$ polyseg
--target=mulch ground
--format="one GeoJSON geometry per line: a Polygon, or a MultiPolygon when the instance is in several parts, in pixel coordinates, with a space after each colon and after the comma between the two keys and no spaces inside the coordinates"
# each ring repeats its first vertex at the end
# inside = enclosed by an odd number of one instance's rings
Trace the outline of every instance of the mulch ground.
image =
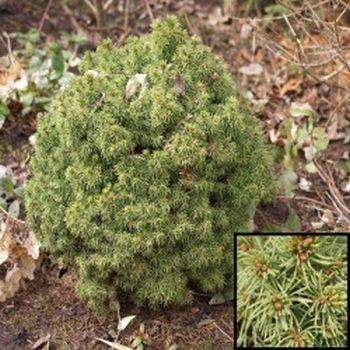
{"type": "MultiPolygon", "coordinates": [[[[36,272],[34,280],[27,283],[25,288],[12,299],[0,305],[0,338],[1,350],[18,350],[29,349],[38,339],[51,334],[50,349],[65,350],[107,349],[107,346],[99,342],[96,337],[107,339],[111,341],[118,324],[116,315],[104,316],[98,316],[76,297],[74,290],[74,275],[69,272],[60,277],[60,270],[46,258],[40,269],[36,272]]],[[[188,307],[154,310],[138,307],[128,300],[121,300],[121,318],[130,315],[136,315],[135,321],[120,335],[119,341],[124,344],[130,344],[141,323],[145,325],[145,332],[149,342],[149,349],[160,350],[168,350],[172,344],[179,344],[180,349],[203,350],[232,349],[232,342],[222,332],[232,335],[232,324],[233,310],[232,305],[222,305],[212,306],[208,304],[210,298],[196,297],[194,304],[188,307]]]]}

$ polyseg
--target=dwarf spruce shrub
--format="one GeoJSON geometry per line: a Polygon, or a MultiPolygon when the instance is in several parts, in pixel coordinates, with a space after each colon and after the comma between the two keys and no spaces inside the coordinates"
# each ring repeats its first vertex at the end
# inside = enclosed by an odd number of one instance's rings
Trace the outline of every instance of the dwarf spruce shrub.
{"type": "Polygon", "coordinates": [[[249,348],[256,347],[298,347],[302,348],[313,347],[317,348],[342,347],[346,348],[347,334],[347,236],[289,236],[285,237],[275,236],[266,237],[262,236],[238,238],[238,345],[249,348]]]}
{"type": "Polygon", "coordinates": [[[26,188],[26,202],[29,224],[42,241],[43,245],[53,256],[74,265],[78,276],[78,293],[96,310],[106,310],[117,292],[126,292],[136,300],[153,306],[189,303],[194,289],[210,293],[226,289],[232,278],[232,231],[245,228],[259,200],[270,198],[274,188],[271,173],[271,158],[257,121],[236,99],[233,82],[221,59],[216,57],[195,37],[190,37],[173,16],[154,25],[152,34],[141,38],[133,37],[121,48],[114,47],[110,41],[106,41],[94,52],[87,53],[80,64],[80,74],[55,98],[50,112],[40,119],[31,164],[33,175],[26,188]]]}

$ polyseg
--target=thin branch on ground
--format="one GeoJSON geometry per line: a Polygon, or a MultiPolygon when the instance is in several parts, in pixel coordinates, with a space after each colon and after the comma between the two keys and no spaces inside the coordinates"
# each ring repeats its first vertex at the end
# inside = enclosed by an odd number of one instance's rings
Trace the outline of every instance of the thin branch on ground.
{"type": "Polygon", "coordinates": [[[7,51],[11,66],[12,64],[13,66],[14,60],[13,61],[12,47],[10,37],[7,32],[2,32],[2,35],[0,35],[0,39],[3,44],[5,47],[7,51]],[[6,40],[6,41],[2,38],[4,37],[6,40]]]}
{"type": "MultiPolygon", "coordinates": [[[[332,206],[323,201],[320,201],[310,197],[302,196],[296,196],[292,197],[293,200],[309,202],[324,208],[325,209],[330,210],[335,213],[337,213],[332,206]]],[[[290,197],[284,196],[278,196],[278,198],[285,199],[291,199],[290,197]]]]}
{"type": "Polygon", "coordinates": [[[145,4],[147,12],[150,18],[151,22],[154,22],[154,18],[155,19],[150,5],[149,2],[149,0],[143,0],[145,4]]]}
{"type": "Polygon", "coordinates": [[[96,9],[94,5],[92,4],[90,0],[84,0],[84,1],[86,4],[90,9],[93,13],[95,16],[96,10],[96,9]]]}
{"type": "Polygon", "coordinates": [[[342,195],[337,187],[334,179],[329,169],[324,170],[318,162],[314,161],[317,171],[320,177],[327,186],[328,186],[329,192],[327,195],[338,212],[340,216],[346,219],[348,223],[350,220],[350,209],[345,202],[342,195]]]}
{"type": "Polygon", "coordinates": [[[42,17],[38,28],[38,32],[41,33],[42,29],[44,24],[49,11],[51,6],[53,2],[53,0],[49,0],[47,5],[45,9],[42,17]]]}
{"type": "Polygon", "coordinates": [[[26,224],[25,221],[20,220],[12,216],[11,214],[1,207],[0,208],[0,212],[2,212],[5,216],[7,218],[14,221],[24,225],[26,224]]]}
{"type": "Polygon", "coordinates": [[[95,0],[95,14],[97,25],[100,29],[101,28],[105,26],[105,22],[103,5],[102,0],[95,0]]]}
{"type": "Polygon", "coordinates": [[[111,5],[112,5],[114,0],[109,0],[104,4],[103,9],[105,11],[107,11],[111,5]]]}
{"type": "Polygon", "coordinates": [[[234,342],[232,337],[228,334],[221,328],[218,326],[216,322],[213,322],[213,325],[224,335],[233,343],[234,342]]]}
{"type": "Polygon", "coordinates": [[[129,0],[124,0],[124,29],[125,31],[128,27],[129,19],[129,0]]]}
{"type": "Polygon", "coordinates": [[[89,37],[88,33],[85,30],[77,21],[71,9],[63,2],[62,2],[61,6],[64,11],[69,18],[72,25],[78,33],[87,35],[85,36],[88,37],[89,37]]]}

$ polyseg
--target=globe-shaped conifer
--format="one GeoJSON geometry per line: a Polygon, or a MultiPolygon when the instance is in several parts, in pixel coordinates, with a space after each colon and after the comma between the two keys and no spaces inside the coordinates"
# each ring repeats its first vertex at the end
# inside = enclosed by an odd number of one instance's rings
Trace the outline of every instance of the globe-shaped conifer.
{"type": "Polygon", "coordinates": [[[34,154],[31,162],[32,176],[26,190],[26,202],[29,224],[42,241],[44,247],[55,257],[72,264],[78,274],[78,294],[97,310],[108,310],[109,301],[121,292],[125,292],[138,302],[156,306],[189,303],[194,289],[210,293],[225,289],[232,278],[232,232],[245,227],[260,200],[270,198],[274,188],[271,176],[271,156],[262,136],[258,122],[244,106],[240,105],[235,95],[233,82],[221,59],[215,56],[195,37],[190,37],[174,16],[154,24],[152,35],[133,37],[121,48],[114,47],[110,41],[106,41],[94,52],[87,53],[80,64],[80,74],[54,100],[50,111],[39,120],[34,154]]]}

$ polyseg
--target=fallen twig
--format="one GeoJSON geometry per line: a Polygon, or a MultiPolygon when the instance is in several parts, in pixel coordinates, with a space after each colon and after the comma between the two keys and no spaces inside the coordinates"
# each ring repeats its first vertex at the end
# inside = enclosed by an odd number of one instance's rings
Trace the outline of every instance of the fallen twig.
{"type": "Polygon", "coordinates": [[[154,20],[154,16],[148,0],[144,0],[144,1],[146,8],[147,11],[151,21],[152,23],[154,20]]]}
{"type": "Polygon", "coordinates": [[[314,161],[317,171],[320,177],[328,187],[329,191],[328,197],[330,198],[332,203],[337,210],[340,215],[344,217],[347,221],[348,223],[350,220],[350,210],[344,201],[342,196],[339,190],[336,185],[333,177],[329,171],[325,171],[320,165],[317,161],[314,161]]]}
{"type": "Polygon", "coordinates": [[[221,328],[218,326],[216,322],[213,322],[213,325],[223,334],[233,343],[234,342],[232,337],[228,334],[221,328]]]}
{"type": "Polygon", "coordinates": [[[74,15],[69,7],[63,2],[62,2],[61,6],[64,11],[69,18],[73,26],[78,33],[83,34],[87,37],[89,37],[88,34],[83,28],[77,21],[74,15]]]}
{"type": "Polygon", "coordinates": [[[53,0],[49,0],[47,5],[45,9],[39,25],[38,30],[39,34],[41,32],[47,16],[50,8],[53,2],[53,0]]]}
{"type": "MultiPolygon", "coordinates": [[[[95,14],[97,25],[100,29],[101,28],[105,26],[104,12],[102,0],[95,0],[95,14]]],[[[106,33],[103,31],[102,31],[102,32],[106,33]]]]}
{"type": "Polygon", "coordinates": [[[112,4],[114,0],[108,0],[104,5],[103,7],[104,11],[107,11],[112,4]]]}
{"type": "Polygon", "coordinates": [[[129,19],[129,0],[124,0],[124,29],[125,31],[128,27],[129,19]]]}
{"type": "Polygon", "coordinates": [[[0,206],[0,211],[8,218],[11,220],[15,221],[21,224],[25,224],[24,225],[26,224],[25,221],[20,220],[12,216],[11,214],[1,207],[0,206]]]}
{"type": "Polygon", "coordinates": [[[46,343],[50,340],[51,336],[52,335],[48,334],[47,335],[43,337],[38,340],[32,345],[30,349],[32,350],[36,350],[37,349],[46,343]]]}

